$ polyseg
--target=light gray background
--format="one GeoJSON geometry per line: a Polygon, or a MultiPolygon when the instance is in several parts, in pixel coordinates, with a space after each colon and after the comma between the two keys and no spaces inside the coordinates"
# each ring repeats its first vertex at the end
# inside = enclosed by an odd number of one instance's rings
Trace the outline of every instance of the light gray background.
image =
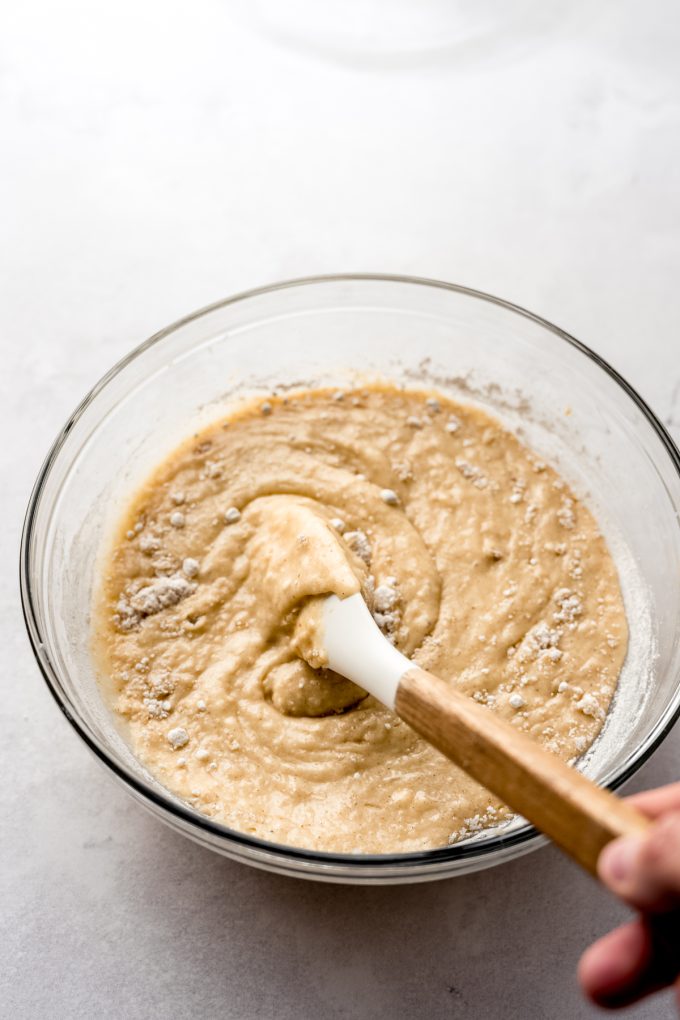
{"type": "MultiPolygon", "coordinates": [[[[201,1],[119,0],[114,4],[4,0],[0,41],[0,282],[1,644],[0,815],[0,1013],[6,1017],[343,1018],[582,1018],[597,1014],[579,998],[573,972],[581,949],[626,913],[551,848],[492,872],[421,887],[366,889],[314,885],[261,874],[200,850],[145,815],[94,763],[52,704],[29,652],[19,611],[16,566],[21,520],[33,478],[55,433],[85,391],[130,347],[182,314],[245,287],[296,275],[347,270],[408,272],[458,281],[517,301],[563,325],[613,362],[680,437],[679,289],[680,261],[680,16],[676,2],[616,0],[568,4],[389,0],[201,1]],[[467,29],[503,10],[508,24],[485,36],[460,40],[467,29]]],[[[634,784],[647,787],[680,777],[679,738],[675,732],[634,784]]],[[[671,1017],[671,1000],[664,996],[631,1012],[634,1017],[671,1017]]]]}

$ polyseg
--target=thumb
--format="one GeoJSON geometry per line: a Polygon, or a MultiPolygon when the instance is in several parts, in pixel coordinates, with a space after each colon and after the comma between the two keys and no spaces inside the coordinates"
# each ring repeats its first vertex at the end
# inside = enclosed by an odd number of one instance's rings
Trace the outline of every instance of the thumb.
{"type": "Polygon", "coordinates": [[[605,847],[598,860],[598,873],[602,881],[616,894],[638,910],[651,913],[668,911],[680,905],[680,812],[673,812],[665,815],[651,826],[647,833],[616,839],[605,847]]]}

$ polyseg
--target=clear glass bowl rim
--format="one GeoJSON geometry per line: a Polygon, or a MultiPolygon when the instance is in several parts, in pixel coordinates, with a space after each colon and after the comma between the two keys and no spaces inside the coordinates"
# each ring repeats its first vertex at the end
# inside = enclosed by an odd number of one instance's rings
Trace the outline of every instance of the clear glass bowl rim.
{"type": "MultiPolygon", "coordinates": [[[[295,278],[244,291],[213,303],[177,320],[132,349],[101,378],[78,405],[56,437],[43,463],[33,487],[25,516],[20,545],[20,588],[23,616],[32,649],[41,673],[58,706],[75,731],[101,763],[135,794],[162,812],[168,812],[181,824],[204,831],[205,835],[233,845],[248,857],[248,851],[287,859],[293,865],[318,865],[331,870],[333,866],[357,872],[373,870],[378,866],[408,870],[430,864],[439,868],[447,863],[488,857],[496,852],[516,848],[521,854],[541,844],[543,839],[534,827],[526,825],[511,834],[483,837],[473,842],[402,854],[361,855],[314,851],[271,842],[230,829],[152,789],[112,758],[62,688],[43,641],[31,585],[32,539],[39,505],[47,478],[73,426],[111,380],[143,352],[183,326],[220,308],[285,289],[346,282],[382,283],[443,289],[476,300],[489,303],[534,322],[579,351],[610,377],[637,407],[655,432],[680,478],[680,452],[665,427],[640,395],[611,365],[582,342],[544,318],[516,304],[482,291],[435,279],[398,274],[344,273],[295,278]]],[[[664,713],[645,741],[606,785],[614,791],[627,782],[648,759],[669,733],[680,716],[680,685],[664,713]]]]}

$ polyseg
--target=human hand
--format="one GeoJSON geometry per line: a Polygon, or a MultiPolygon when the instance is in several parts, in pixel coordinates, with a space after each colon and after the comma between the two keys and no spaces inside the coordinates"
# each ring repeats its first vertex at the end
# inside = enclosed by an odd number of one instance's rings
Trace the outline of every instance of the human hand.
{"type": "Polygon", "coordinates": [[[596,1004],[610,1008],[625,1006],[659,989],[675,985],[676,1002],[680,1003],[680,782],[631,797],[630,802],[654,821],[647,833],[615,840],[604,848],[598,862],[598,873],[604,884],[640,913],[638,917],[595,942],[581,957],[578,974],[582,989],[596,1004]]]}

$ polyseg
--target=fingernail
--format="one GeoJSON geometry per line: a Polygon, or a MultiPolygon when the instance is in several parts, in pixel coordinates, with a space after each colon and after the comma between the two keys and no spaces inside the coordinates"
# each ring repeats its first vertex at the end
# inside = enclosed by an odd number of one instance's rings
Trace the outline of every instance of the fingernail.
{"type": "Polygon", "coordinates": [[[629,836],[614,840],[605,847],[601,853],[598,863],[598,870],[603,880],[618,885],[624,883],[631,875],[642,844],[642,838],[638,836],[629,836]]]}

